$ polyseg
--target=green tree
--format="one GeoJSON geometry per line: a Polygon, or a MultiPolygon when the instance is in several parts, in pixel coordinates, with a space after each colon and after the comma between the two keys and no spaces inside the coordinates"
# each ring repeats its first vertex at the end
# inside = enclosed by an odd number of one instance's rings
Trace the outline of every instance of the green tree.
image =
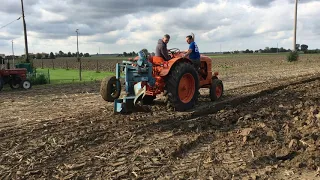
{"type": "Polygon", "coordinates": [[[301,51],[305,51],[304,52],[308,51],[308,45],[302,44],[301,47],[301,51]]]}
{"type": "Polygon", "coordinates": [[[85,57],[90,57],[90,54],[89,53],[85,53],[84,56],[85,57]]]}
{"type": "Polygon", "coordinates": [[[55,57],[53,53],[54,52],[51,52],[49,57],[51,58],[49,59],[55,59],[55,57]]]}
{"type": "Polygon", "coordinates": [[[68,52],[68,57],[72,57],[72,56],[71,52],[68,52]]]}
{"type": "Polygon", "coordinates": [[[279,50],[279,52],[285,52],[285,50],[282,46],[279,50]]]}
{"type": "Polygon", "coordinates": [[[79,57],[83,57],[83,53],[81,52],[79,55],[79,57]]]}
{"type": "Polygon", "coordinates": [[[43,56],[39,53],[36,54],[36,59],[41,59],[42,57],[43,56]]]}
{"type": "Polygon", "coordinates": [[[64,55],[63,51],[60,50],[59,53],[59,57],[63,57],[64,55]]]}
{"type": "Polygon", "coordinates": [[[265,50],[265,54],[266,53],[270,52],[270,48],[269,47],[265,47],[264,52],[265,50]]]}
{"type": "Polygon", "coordinates": [[[287,56],[287,61],[292,62],[297,61],[299,57],[299,53],[296,51],[292,51],[294,52],[290,52],[287,56]]]}
{"type": "Polygon", "coordinates": [[[279,49],[275,48],[270,48],[270,52],[273,53],[277,53],[277,50],[279,49]]]}

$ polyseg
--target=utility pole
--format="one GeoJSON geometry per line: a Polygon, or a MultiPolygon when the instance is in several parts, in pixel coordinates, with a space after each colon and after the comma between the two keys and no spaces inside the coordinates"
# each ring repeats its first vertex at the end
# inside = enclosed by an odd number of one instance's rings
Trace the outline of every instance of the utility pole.
{"type": "Polygon", "coordinates": [[[77,37],[77,59],[79,63],[79,77],[81,82],[82,80],[81,72],[82,68],[81,59],[79,56],[79,52],[78,39],[78,33],[79,35],[78,29],[76,29],[77,37]]]}
{"type": "Polygon", "coordinates": [[[14,52],[13,43],[13,39],[12,42],[12,47],[13,61],[13,68],[15,68],[15,62],[14,64],[15,59],[14,52]]]}
{"type": "Polygon", "coordinates": [[[298,4],[298,0],[295,0],[295,10],[294,25],[294,36],[293,49],[294,53],[296,50],[296,38],[297,24],[297,12],[298,4]]]}
{"type": "Polygon", "coordinates": [[[24,29],[25,46],[25,60],[28,64],[30,62],[28,52],[28,48],[27,35],[26,24],[25,20],[24,11],[23,0],[21,0],[22,12],[23,23],[24,29]]]}

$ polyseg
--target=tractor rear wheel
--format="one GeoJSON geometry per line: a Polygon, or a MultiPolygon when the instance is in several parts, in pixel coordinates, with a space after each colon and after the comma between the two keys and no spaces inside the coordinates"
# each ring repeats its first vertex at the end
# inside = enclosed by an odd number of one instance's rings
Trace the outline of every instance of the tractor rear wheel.
{"type": "Polygon", "coordinates": [[[195,69],[191,64],[182,62],[173,67],[167,79],[166,86],[167,93],[169,104],[177,111],[185,111],[190,109],[194,107],[198,97],[198,93],[199,81],[198,75],[195,69]]]}
{"type": "Polygon", "coordinates": [[[20,83],[22,83],[22,79],[20,77],[16,76],[14,77],[13,77],[10,83],[11,90],[12,89],[16,89],[20,88],[22,84],[20,83]]]}
{"type": "Polygon", "coordinates": [[[215,77],[213,77],[211,81],[210,92],[210,97],[211,101],[215,101],[221,98],[223,94],[224,89],[222,81],[218,79],[215,77]]]}
{"type": "Polygon", "coordinates": [[[113,77],[107,77],[102,80],[100,88],[100,94],[104,100],[110,102],[114,102],[114,100],[119,98],[121,91],[121,85],[119,80],[117,80],[115,76],[111,76],[113,77]],[[117,88],[117,87],[117,82],[119,86],[119,88],[117,88]]]}
{"type": "Polygon", "coordinates": [[[2,78],[0,76],[0,91],[1,91],[4,85],[4,82],[2,78]]]}
{"type": "Polygon", "coordinates": [[[29,80],[25,80],[21,82],[21,87],[24,89],[30,89],[32,86],[31,82],[29,80]]]}

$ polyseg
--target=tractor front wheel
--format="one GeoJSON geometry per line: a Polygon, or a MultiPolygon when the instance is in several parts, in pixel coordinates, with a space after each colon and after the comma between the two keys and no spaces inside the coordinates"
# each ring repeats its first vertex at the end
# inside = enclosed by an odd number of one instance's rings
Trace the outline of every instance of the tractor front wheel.
{"type": "Polygon", "coordinates": [[[111,76],[113,77],[107,77],[102,80],[100,88],[100,94],[104,100],[110,102],[114,102],[114,100],[119,98],[121,91],[121,85],[119,80],[117,80],[115,76],[111,76]],[[118,87],[117,85],[118,83],[118,87]]]}
{"type": "Polygon", "coordinates": [[[166,87],[168,94],[167,94],[170,105],[173,106],[176,111],[185,111],[190,109],[194,107],[197,99],[198,97],[198,90],[199,82],[198,75],[195,69],[191,64],[182,62],[173,67],[168,77],[166,87]]]}
{"type": "Polygon", "coordinates": [[[210,88],[210,97],[211,101],[215,101],[221,98],[223,94],[224,89],[222,81],[216,78],[212,78],[212,80],[210,88]]]}
{"type": "Polygon", "coordinates": [[[23,89],[27,89],[26,90],[31,88],[32,86],[30,81],[29,80],[25,80],[21,82],[21,86],[23,89]]]}

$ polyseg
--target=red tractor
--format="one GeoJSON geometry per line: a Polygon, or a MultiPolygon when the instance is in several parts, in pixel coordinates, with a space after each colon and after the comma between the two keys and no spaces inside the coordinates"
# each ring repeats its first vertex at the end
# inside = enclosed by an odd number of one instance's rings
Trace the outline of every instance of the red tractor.
{"type": "Polygon", "coordinates": [[[0,92],[5,84],[9,84],[12,89],[19,89],[17,88],[30,89],[31,87],[31,83],[28,79],[27,81],[27,69],[23,68],[19,68],[15,69],[0,69],[0,92]]]}
{"type": "Polygon", "coordinates": [[[166,62],[162,57],[148,56],[142,51],[138,52],[139,56],[130,61],[124,61],[116,65],[116,76],[106,78],[101,82],[100,93],[103,99],[109,102],[114,102],[114,112],[131,112],[132,107],[139,101],[143,104],[149,104],[155,99],[157,95],[163,93],[167,98],[168,103],[177,111],[185,111],[194,107],[199,96],[198,89],[203,88],[210,88],[210,100],[215,101],[222,97],[223,93],[223,83],[218,77],[218,72],[212,73],[212,62],[211,58],[203,55],[200,57],[201,65],[199,72],[194,67],[191,60],[183,57],[184,54],[178,48],[168,50],[172,59],[166,62]],[[125,85],[125,92],[124,97],[120,99],[121,89],[121,85],[120,81],[121,75],[121,70],[123,71],[125,82],[121,84],[125,85]]]}

